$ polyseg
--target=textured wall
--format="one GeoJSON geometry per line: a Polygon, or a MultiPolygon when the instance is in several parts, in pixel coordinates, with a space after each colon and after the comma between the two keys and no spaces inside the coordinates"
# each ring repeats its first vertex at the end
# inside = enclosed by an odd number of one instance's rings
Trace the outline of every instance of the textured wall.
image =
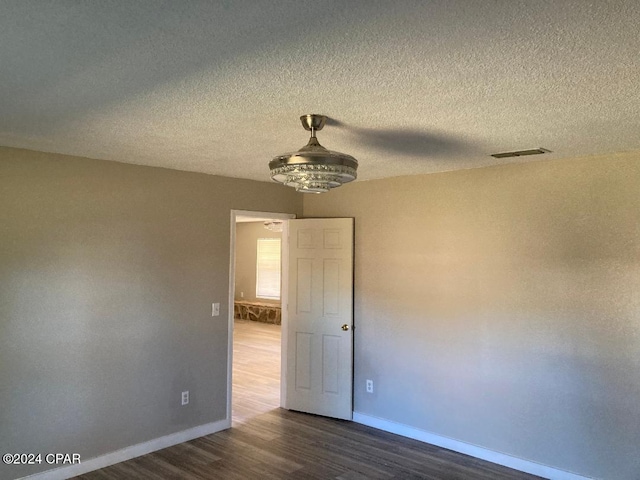
{"type": "MultiPolygon", "coordinates": [[[[85,459],[226,417],[226,407],[230,209],[300,213],[301,199],[289,188],[249,181],[4,148],[0,148],[0,452],[78,452],[85,459]],[[189,390],[191,395],[189,406],[180,407],[180,391],[189,390]],[[215,300],[221,303],[220,318],[211,318],[211,305],[215,300]]],[[[1,467],[0,478],[15,478],[44,468],[1,467]]]]}
{"type": "Polygon", "coordinates": [[[356,228],[355,282],[355,410],[571,472],[599,478],[637,479],[640,471],[640,410],[637,403],[640,396],[640,153],[615,156],[523,164],[421,176],[357,182],[324,195],[304,197],[304,216],[354,216],[356,228]],[[366,378],[374,379],[377,392],[366,395],[364,387],[366,378]]]}
{"type": "Polygon", "coordinates": [[[275,300],[260,298],[256,299],[256,274],[257,252],[257,242],[258,238],[281,238],[282,234],[279,232],[273,232],[264,228],[263,222],[248,222],[244,223],[237,223],[236,232],[236,255],[235,300],[256,301],[264,303],[269,303],[280,304],[280,300],[275,300]],[[244,292],[244,297],[240,298],[240,292],[244,292]]]}

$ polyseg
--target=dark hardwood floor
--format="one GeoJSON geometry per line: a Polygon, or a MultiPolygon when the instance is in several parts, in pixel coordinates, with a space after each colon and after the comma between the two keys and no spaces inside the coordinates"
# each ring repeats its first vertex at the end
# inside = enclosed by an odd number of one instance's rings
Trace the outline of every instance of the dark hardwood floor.
{"type": "Polygon", "coordinates": [[[279,339],[279,333],[272,329],[263,334],[266,326],[250,324],[236,324],[234,348],[234,374],[238,383],[244,378],[248,385],[234,384],[234,411],[233,428],[159,451],[77,477],[82,480],[147,479],[183,479],[187,480],[222,479],[238,480],[265,479],[324,479],[357,480],[361,479],[514,480],[531,480],[539,478],[444,449],[354,423],[288,411],[276,407],[278,397],[272,386],[279,389],[279,376],[273,382],[276,365],[273,355],[280,351],[269,343],[279,339]],[[256,362],[272,372],[268,380],[256,375],[256,362]],[[265,398],[255,397],[255,392],[267,393],[265,398]],[[265,356],[261,362],[259,355],[265,356]]]}

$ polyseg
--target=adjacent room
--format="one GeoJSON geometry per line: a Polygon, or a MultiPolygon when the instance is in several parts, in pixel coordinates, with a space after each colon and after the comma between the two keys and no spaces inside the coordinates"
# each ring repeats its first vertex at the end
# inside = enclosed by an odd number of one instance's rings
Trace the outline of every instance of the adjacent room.
{"type": "Polygon", "coordinates": [[[378,2],[137,0],[0,1],[0,424],[1,480],[158,478],[211,479],[468,479],[639,480],[640,467],[640,4],[637,0],[582,1],[441,0],[378,2]]]}
{"type": "Polygon", "coordinates": [[[280,406],[281,342],[281,241],[284,220],[238,215],[235,224],[235,264],[234,301],[232,413],[233,423],[240,424],[280,406]]]}

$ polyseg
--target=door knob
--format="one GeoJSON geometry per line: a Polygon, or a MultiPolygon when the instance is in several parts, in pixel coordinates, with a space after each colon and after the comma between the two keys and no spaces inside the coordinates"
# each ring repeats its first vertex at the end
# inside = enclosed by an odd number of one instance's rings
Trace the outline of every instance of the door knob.
{"type": "Polygon", "coordinates": [[[347,324],[343,324],[341,328],[342,328],[343,331],[348,331],[349,329],[349,325],[347,324]]]}

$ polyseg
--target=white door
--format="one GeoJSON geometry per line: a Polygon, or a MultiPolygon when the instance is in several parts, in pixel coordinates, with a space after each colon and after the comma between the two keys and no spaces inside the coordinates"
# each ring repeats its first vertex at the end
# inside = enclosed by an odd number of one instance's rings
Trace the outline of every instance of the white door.
{"type": "Polygon", "coordinates": [[[334,219],[306,219],[289,221],[289,254],[288,265],[289,273],[286,353],[287,365],[286,408],[309,413],[344,419],[352,419],[353,335],[353,218],[338,218],[334,219]]]}

